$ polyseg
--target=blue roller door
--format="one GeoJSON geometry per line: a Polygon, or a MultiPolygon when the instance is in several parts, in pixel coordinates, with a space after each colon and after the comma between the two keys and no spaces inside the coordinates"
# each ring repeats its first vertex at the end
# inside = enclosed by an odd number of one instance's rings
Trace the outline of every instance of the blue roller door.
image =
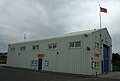
{"type": "Polygon", "coordinates": [[[105,45],[104,44],[103,49],[104,54],[103,57],[104,55],[103,64],[103,71],[105,72],[109,71],[109,47],[105,45]]]}

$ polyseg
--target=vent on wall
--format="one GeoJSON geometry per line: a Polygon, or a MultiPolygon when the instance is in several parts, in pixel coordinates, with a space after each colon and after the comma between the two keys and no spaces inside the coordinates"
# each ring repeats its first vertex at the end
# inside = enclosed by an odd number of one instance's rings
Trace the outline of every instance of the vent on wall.
{"type": "Polygon", "coordinates": [[[90,47],[87,47],[87,50],[90,51],[90,47]]]}

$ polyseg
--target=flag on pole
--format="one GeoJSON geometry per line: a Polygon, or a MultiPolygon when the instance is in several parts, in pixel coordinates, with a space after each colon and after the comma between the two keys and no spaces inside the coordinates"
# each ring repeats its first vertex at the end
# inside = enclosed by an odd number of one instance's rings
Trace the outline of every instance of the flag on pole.
{"type": "Polygon", "coordinates": [[[107,9],[105,8],[100,7],[100,12],[102,12],[107,13],[107,9]]]}

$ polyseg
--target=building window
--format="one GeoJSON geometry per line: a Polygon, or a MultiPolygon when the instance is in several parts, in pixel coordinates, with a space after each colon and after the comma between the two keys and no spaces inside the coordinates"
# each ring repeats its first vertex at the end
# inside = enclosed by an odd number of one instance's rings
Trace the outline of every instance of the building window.
{"type": "Polygon", "coordinates": [[[15,51],[15,48],[13,47],[9,50],[14,51],[15,51]]]}
{"type": "Polygon", "coordinates": [[[69,47],[72,48],[77,48],[81,47],[81,41],[76,41],[74,42],[69,42],[69,47]]]}
{"type": "Polygon", "coordinates": [[[48,49],[52,49],[52,45],[50,44],[48,44],[48,49]]]}
{"type": "Polygon", "coordinates": [[[70,42],[69,45],[70,48],[74,47],[74,42],[70,42]]]}
{"type": "Polygon", "coordinates": [[[100,62],[96,62],[92,61],[92,68],[99,68],[100,66],[100,62]]]}
{"type": "Polygon", "coordinates": [[[53,44],[53,49],[57,49],[57,44],[53,44]]]}
{"type": "Polygon", "coordinates": [[[99,43],[96,43],[95,41],[95,49],[99,49],[99,43]]]}
{"type": "Polygon", "coordinates": [[[39,45],[36,45],[32,46],[32,49],[34,50],[39,49],[39,45]]]}
{"type": "Polygon", "coordinates": [[[79,41],[75,42],[75,47],[81,47],[81,43],[82,42],[79,41]]]}
{"type": "Polygon", "coordinates": [[[100,67],[100,62],[95,62],[95,66],[96,68],[100,67]]]}
{"type": "Polygon", "coordinates": [[[25,46],[21,47],[20,46],[20,50],[25,50],[25,46]]]}
{"type": "Polygon", "coordinates": [[[48,44],[48,49],[57,49],[57,43],[52,43],[54,44],[48,44]]]}
{"type": "Polygon", "coordinates": [[[38,65],[38,60],[31,60],[31,65],[38,65]]]}
{"type": "Polygon", "coordinates": [[[107,37],[106,36],[105,41],[107,45],[108,41],[107,37]]]}

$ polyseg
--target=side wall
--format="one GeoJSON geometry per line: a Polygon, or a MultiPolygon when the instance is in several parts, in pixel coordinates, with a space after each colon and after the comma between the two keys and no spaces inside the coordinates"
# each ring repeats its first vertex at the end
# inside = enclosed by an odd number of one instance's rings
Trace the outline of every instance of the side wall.
{"type": "Polygon", "coordinates": [[[104,52],[103,45],[105,45],[109,47],[109,58],[108,56],[109,64],[109,70],[111,71],[112,70],[112,66],[111,62],[112,58],[112,49],[111,44],[112,46],[111,39],[111,38],[106,28],[104,29],[102,29],[101,34],[101,38],[100,37],[100,31],[96,31],[92,33],[93,38],[92,36],[93,41],[92,46],[93,49],[92,54],[93,60],[94,62],[98,62],[99,63],[99,67],[95,68],[93,68],[94,75],[97,71],[98,74],[102,74],[103,68],[105,66],[102,66],[103,56],[104,58],[104,52]],[[95,53],[101,53],[100,56],[95,56],[95,53]],[[99,45],[98,49],[95,44],[98,43],[99,45]],[[100,44],[100,39],[101,41],[101,42],[100,44]]]}
{"type": "Polygon", "coordinates": [[[46,60],[50,61],[49,62],[49,66],[44,66],[43,64],[43,70],[51,71],[60,72],[70,73],[81,74],[91,75],[91,63],[90,61],[91,51],[87,51],[87,46],[90,46],[90,42],[89,40],[90,34],[88,38],[87,36],[86,38],[82,35],[83,36],[79,36],[67,37],[61,39],[63,40],[59,39],[53,40],[49,40],[46,42],[53,43],[58,43],[58,49],[56,50],[47,50],[47,51],[45,50],[44,52],[46,55],[43,62],[46,60]],[[69,42],[73,42],[75,41],[81,41],[81,47],[79,48],[70,48],[69,46],[69,42]],[[58,55],[57,53],[58,51],[58,55]]]}
{"type": "Polygon", "coordinates": [[[45,54],[45,57],[43,58],[42,65],[42,70],[57,72],[73,73],[78,74],[93,75],[92,70],[91,72],[91,48],[90,49],[90,50],[87,50],[87,47],[91,47],[91,40],[91,35],[89,35],[86,37],[83,35],[80,35],[76,36],[71,36],[67,37],[59,38],[50,39],[31,42],[16,44],[10,45],[8,49],[8,66],[24,68],[32,69],[36,69],[39,67],[36,65],[31,65],[31,61],[34,60],[38,60],[37,54],[45,54]],[[74,42],[76,41],[81,41],[81,47],[79,48],[70,48],[69,46],[69,42],[74,42]],[[52,44],[55,43],[57,44],[57,49],[49,50],[48,48],[48,44],[52,44]],[[40,46],[39,49],[33,50],[32,47],[34,45],[38,45],[40,46]],[[24,46],[27,48],[24,50],[20,50],[20,46],[21,47],[24,46]],[[45,66],[45,63],[46,59],[49,63],[48,66],[45,66]],[[11,51],[12,46],[13,47],[16,49],[13,51],[11,51]]]}

